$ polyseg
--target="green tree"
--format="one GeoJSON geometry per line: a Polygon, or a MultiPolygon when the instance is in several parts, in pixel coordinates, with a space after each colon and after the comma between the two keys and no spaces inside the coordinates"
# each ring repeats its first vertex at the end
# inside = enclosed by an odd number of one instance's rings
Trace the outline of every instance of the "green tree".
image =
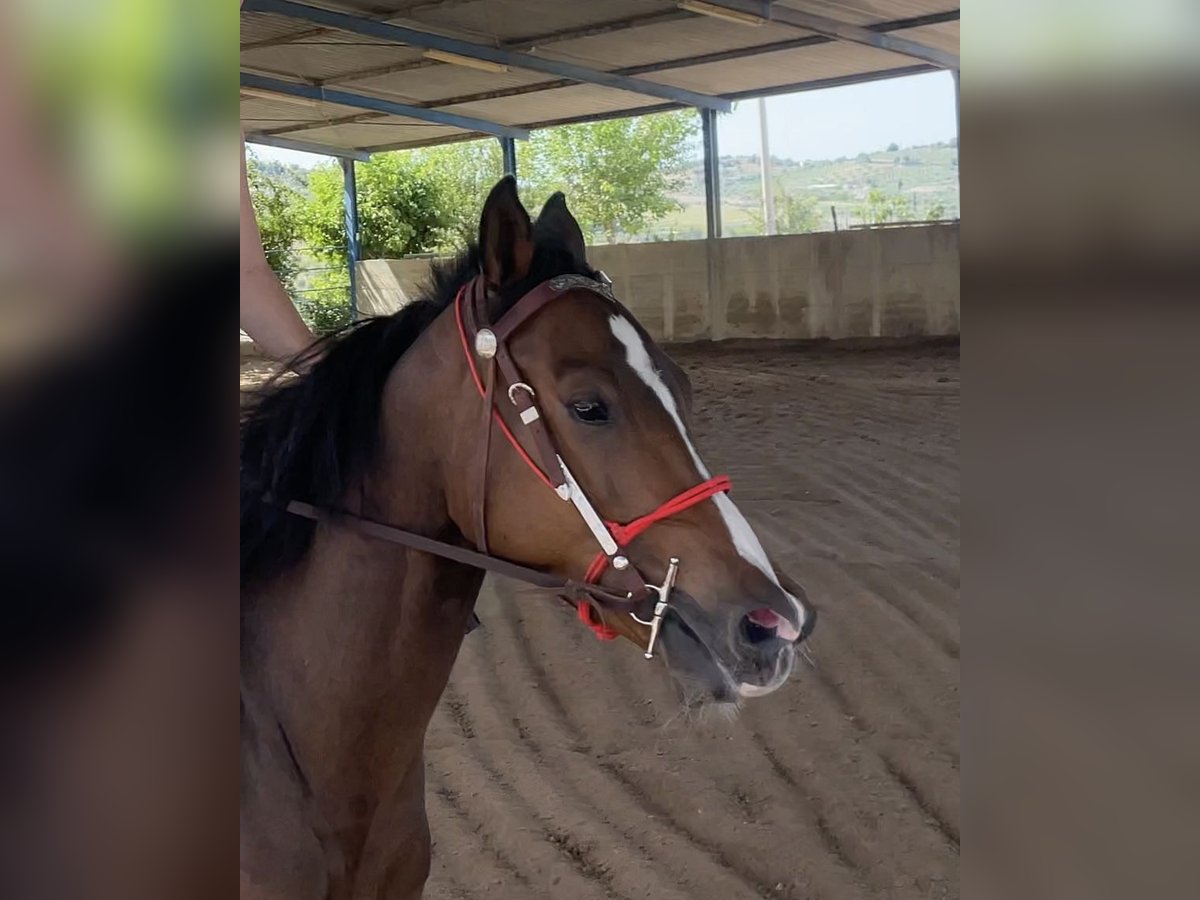
{"type": "Polygon", "coordinates": [[[527,186],[525,194],[540,205],[555,189],[566,193],[571,209],[588,239],[603,236],[609,243],[616,242],[620,234],[634,234],[681,206],[668,194],[682,187],[687,179],[685,168],[691,154],[690,140],[699,126],[694,112],[682,111],[557,127],[535,132],[520,154],[518,172],[527,186]]]}
{"type": "Polygon", "coordinates": [[[504,173],[500,143],[490,138],[485,140],[459,143],[411,151],[416,172],[438,186],[446,223],[438,250],[457,251],[476,239],[483,202],[491,189],[504,173]]]}
{"type": "Polygon", "coordinates": [[[889,194],[878,188],[871,188],[864,202],[857,207],[857,213],[865,224],[880,224],[893,222],[912,221],[916,215],[910,200],[901,194],[889,194]]]}
{"type": "MultiPolygon", "coordinates": [[[[377,154],[370,161],[357,165],[357,178],[360,254],[362,259],[389,258],[436,250],[447,240],[450,225],[441,185],[427,174],[409,154],[394,152],[377,154]]],[[[328,164],[314,168],[309,175],[309,196],[301,206],[299,217],[304,238],[314,255],[323,260],[345,260],[347,242],[343,209],[343,176],[340,166],[328,164]]]]}
{"type": "MultiPolygon", "coordinates": [[[[774,192],[777,232],[781,234],[797,234],[814,232],[821,230],[822,218],[817,199],[807,194],[792,194],[777,179],[774,192]]],[[[758,233],[765,233],[763,212],[760,207],[750,212],[749,215],[758,233]]]]}
{"type": "Polygon", "coordinates": [[[248,153],[246,161],[248,185],[267,261],[286,289],[293,290],[299,265],[293,247],[301,233],[298,211],[303,197],[282,177],[269,173],[253,153],[248,153]]]}
{"type": "Polygon", "coordinates": [[[348,270],[339,265],[331,268],[321,268],[304,274],[304,287],[294,298],[297,308],[305,322],[318,334],[328,333],[349,322],[350,316],[349,277],[348,270]]]}
{"type": "MultiPolygon", "coordinates": [[[[422,171],[410,154],[394,152],[374,155],[370,162],[356,165],[358,201],[360,259],[391,258],[439,249],[449,238],[449,222],[441,184],[422,171]]],[[[296,302],[302,316],[315,331],[326,332],[349,320],[348,240],[345,232],[343,172],[338,164],[323,164],[309,171],[307,196],[299,201],[296,216],[308,259],[317,263],[301,273],[297,280],[296,302]]]]}

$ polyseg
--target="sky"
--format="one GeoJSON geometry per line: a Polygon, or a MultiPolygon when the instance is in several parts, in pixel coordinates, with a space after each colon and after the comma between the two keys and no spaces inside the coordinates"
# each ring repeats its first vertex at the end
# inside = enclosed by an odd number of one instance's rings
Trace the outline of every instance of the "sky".
{"type": "MultiPolygon", "coordinates": [[[[782,158],[823,160],[880,150],[894,142],[902,147],[949,140],[957,135],[953,76],[948,72],[939,72],[766,98],[771,155],[782,158]]],[[[740,101],[732,114],[718,118],[718,144],[720,154],[733,156],[758,154],[760,138],[757,100],[740,101]]]]}
{"type": "MultiPolygon", "coordinates": [[[[821,160],[880,150],[894,142],[902,147],[949,140],[957,135],[953,77],[947,72],[939,72],[774,97],[766,99],[771,155],[781,158],[821,160]]],[[[721,155],[750,155],[759,153],[759,124],[757,100],[740,101],[733,112],[718,118],[718,142],[721,155]]],[[[310,154],[255,145],[252,150],[260,157],[311,166],[325,158],[310,154]]]]}

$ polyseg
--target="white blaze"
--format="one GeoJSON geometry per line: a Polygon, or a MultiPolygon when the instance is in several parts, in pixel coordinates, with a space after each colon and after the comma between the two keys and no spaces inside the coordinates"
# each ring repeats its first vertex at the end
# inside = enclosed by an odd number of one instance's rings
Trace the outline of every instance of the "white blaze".
{"type": "MultiPolygon", "coordinates": [[[[657,397],[673,421],[702,479],[707,480],[712,476],[701,459],[681,418],[673,396],[653,362],[641,336],[635,327],[623,316],[615,315],[610,318],[610,327],[614,335],[626,349],[627,363],[657,397]]],[[[728,530],[734,546],[740,556],[764,573],[774,585],[782,589],[759,540],[745,518],[726,494],[720,493],[712,498],[728,530]]],[[[798,600],[785,591],[785,595],[796,611],[800,628],[805,623],[806,612],[798,600]]]]}

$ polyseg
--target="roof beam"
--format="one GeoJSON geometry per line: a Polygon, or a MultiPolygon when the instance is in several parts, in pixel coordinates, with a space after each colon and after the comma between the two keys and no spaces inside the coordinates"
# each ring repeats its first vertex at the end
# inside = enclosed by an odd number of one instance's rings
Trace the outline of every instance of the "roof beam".
{"type": "Polygon", "coordinates": [[[384,114],[369,112],[348,115],[330,118],[319,121],[301,121],[286,125],[263,129],[258,133],[267,135],[286,134],[321,128],[375,121],[385,118],[384,114]]]}
{"type": "MultiPolygon", "coordinates": [[[[728,93],[723,96],[732,101],[826,89],[939,71],[937,67],[927,64],[914,65],[858,74],[832,77],[788,84],[762,89],[752,89],[728,93]]],[[[682,104],[664,103],[651,106],[611,111],[599,114],[530,123],[528,127],[533,130],[568,124],[585,123],[653,114],[687,108],[682,104]]],[[[434,146],[449,143],[455,139],[432,138],[424,141],[371,146],[366,149],[373,153],[424,146],[434,146]]]]}
{"type": "Polygon", "coordinates": [[[330,11],[285,0],[247,0],[244,7],[247,11],[272,13],[411,46],[437,50],[523,69],[542,72],[582,83],[598,85],[659,98],[701,108],[728,111],[733,107],[730,102],[721,98],[555,60],[478,44],[414,29],[330,11]]]}
{"type": "MultiPolygon", "coordinates": [[[[499,42],[500,49],[518,51],[532,51],[547,44],[609,34],[654,25],[677,21],[692,17],[686,11],[672,9],[664,11],[651,12],[593,24],[586,26],[530,35],[499,42]]],[[[390,74],[445,64],[435,60],[425,58],[364,69],[319,80],[323,84],[344,84],[390,74]]],[[[619,68],[615,74],[629,74],[619,68]]]]}
{"type": "Polygon", "coordinates": [[[250,134],[245,136],[245,141],[249,143],[278,148],[305,152],[345,159],[350,159],[365,162],[371,160],[371,153],[366,151],[334,147],[321,144],[298,140],[294,140],[263,134],[250,134]]]}
{"type": "MultiPolygon", "coordinates": [[[[639,73],[664,71],[755,56],[764,53],[779,52],[832,43],[836,39],[820,35],[806,35],[787,40],[621,68],[614,71],[620,74],[634,75],[639,73]]],[[[568,86],[572,83],[568,79],[515,86],[436,100],[438,106],[449,106],[527,94],[568,86]]],[[[960,20],[959,10],[879,23],[867,26],[870,30],[882,33],[960,20]]],[[[296,125],[267,129],[264,133],[292,133],[325,126],[368,120],[375,117],[369,114],[359,114],[325,122],[301,123],[296,125]]],[[[900,75],[936,71],[936,67],[920,65],[906,69],[885,70],[900,75]]],[[[745,97],[766,96],[780,92],[772,88],[746,92],[745,97]]],[[[672,104],[647,108],[647,112],[665,109],[674,109],[686,104],[672,104]]],[[[867,73],[862,80],[873,80],[872,73],[867,73]]],[[[641,113],[622,112],[621,116],[641,113]]],[[[739,99],[727,94],[725,99],[739,99]]]]}
{"type": "Polygon", "coordinates": [[[360,94],[328,89],[318,86],[290,82],[245,72],[240,74],[240,86],[328,102],[393,115],[401,116],[471,131],[479,131],[499,137],[508,137],[525,140],[530,136],[528,130],[435,109],[418,107],[360,94]]]}
{"type": "MultiPolygon", "coordinates": [[[[779,52],[832,43],[836,39],[820,35],[808,35],[786,40],[626,67],[615,70],[620,74],[633,75],[678,69],[757,56],[761,54],[779,52]]],[[[568,85],[564,80],[516,86],[471,94],[438,99],[438,105],[451,106],[552,89],[568,85]]],[[[957,11],[879,23],[867,26],[872,30],[880,33],[960,20],[957,11]]],[[[759,96],[761,92],[751,95],[759,96]]]]}
{"type": "MultiPolygon", "coordinates": [[[[959,69],[959,56],[909,39],[874,31],[870,28],[843,22],[839,20],[771,3],[767,17],[771,22],[800,28],[838,40],[856,43],[919,59],[942,69],[959,69]]],[[[763,4],[754,0],[711,0],[711,5],[760,16],[764,13],[763,4]]]]}
{"type": "MultiPolygon", "coordinates": [[[[373,20],[384,21],[402,16],[411,17],[416,13],[433,9],[440,10],[449,7],[468,4],[477,0],[431,0],[431,2],[419,2],[401,9],[394,9],[378,13],[348,9],[341,3],[326,3],[326,7],[337,8],[348,13],[356,13],[373,20]]],[[[306,42],[311,38],[327,35],[338,30],[326,27],[314,27],[295,32],[291,34],[262,39],[239,45],[242,51],[252,50],[300,42],[306,42]]]]}

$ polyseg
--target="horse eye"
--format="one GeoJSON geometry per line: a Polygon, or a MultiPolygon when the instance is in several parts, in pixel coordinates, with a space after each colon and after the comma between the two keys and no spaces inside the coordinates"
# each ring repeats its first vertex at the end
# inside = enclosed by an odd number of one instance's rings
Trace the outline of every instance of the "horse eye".
{"type": "Polygon", "coordinates": [[[597,399],[583,399],[572,401],[570,405],[571,410],[576,419],[587,424],[602,424],[609,421],[609,412],[605,404],[597,399]]]}

